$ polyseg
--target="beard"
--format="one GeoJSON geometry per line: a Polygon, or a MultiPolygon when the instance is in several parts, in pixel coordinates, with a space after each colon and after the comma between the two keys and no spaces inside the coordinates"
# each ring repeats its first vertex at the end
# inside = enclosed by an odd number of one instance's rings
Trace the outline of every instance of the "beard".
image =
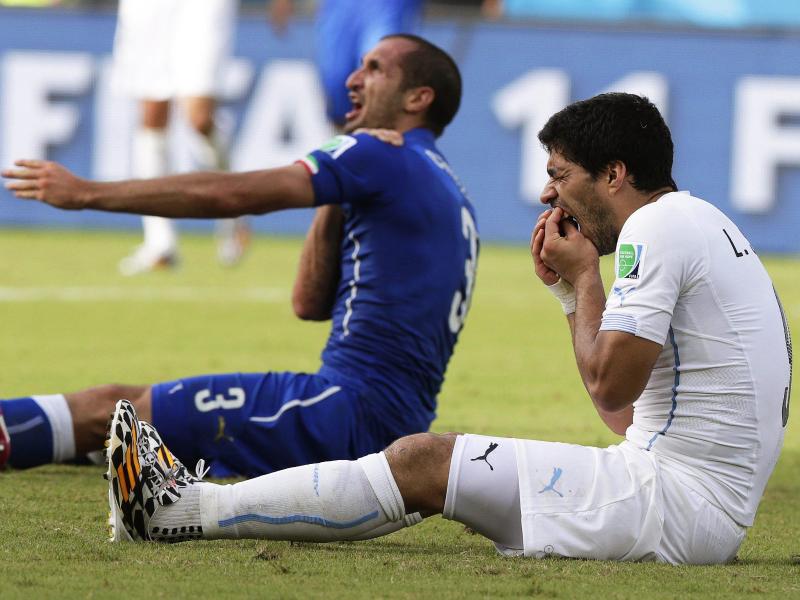
{"type": "Polygon", "coordinates": [[[582,205],[583,209],[581,215],[574,215],[581,226],[581,231],[595,246],[600,256],[611,254],[615,252],[619,234],[615,227],[613,215],[611,211],[596,194],[592,194],[582,205]]]}
{"type": "Polygon", "coordinates": [[[398,96],[381,101],[373,99],[369,106],[364,106],[360,115],[355,119],[346,123],[343,127],[343,131],[349,134],[360,128],[371,129],[396,129],[398,117],[403,112],[402,101],[402,97],[398,96]]]}

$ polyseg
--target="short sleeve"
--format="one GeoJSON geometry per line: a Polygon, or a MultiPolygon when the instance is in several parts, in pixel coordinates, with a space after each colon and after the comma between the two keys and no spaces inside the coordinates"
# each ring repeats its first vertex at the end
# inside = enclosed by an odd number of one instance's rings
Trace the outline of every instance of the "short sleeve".
{"type": "Polygon", "coordinates": [[[338,135],[299,161],[310,172],[316,205],[349,203],[357,204],[374,198],[387,188],[392,172],[392,167],[396,165],[397,157],[394,153],[398,148],[382,142],[367,134],[353,135],[338,135]]]}
{"type": "Polygon", "coordinates": [[[600,330],[626,332],[662,344],[666,341],[676,304],[683,290],[691,284],[707,251],[703,237],[699,235],[696,227],[686,219],[682,219],[680,210],[672,206],[655,203],[638,209],[624,225],[616,249],[614,267],[615,280],[607,299],[600,330]]]}

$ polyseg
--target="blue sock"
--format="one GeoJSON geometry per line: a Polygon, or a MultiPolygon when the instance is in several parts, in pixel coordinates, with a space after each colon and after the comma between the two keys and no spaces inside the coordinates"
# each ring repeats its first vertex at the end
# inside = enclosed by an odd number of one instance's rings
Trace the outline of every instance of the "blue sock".
{"type": "Polygon", "coordinates": [[[49,419],[39,404],[33,398],[27,397],[10,400],[0,400],[0,404],[9,434],[11,451],[8,463],[12,468],[23,469],[53,462],[53,432],[49,419]]]}

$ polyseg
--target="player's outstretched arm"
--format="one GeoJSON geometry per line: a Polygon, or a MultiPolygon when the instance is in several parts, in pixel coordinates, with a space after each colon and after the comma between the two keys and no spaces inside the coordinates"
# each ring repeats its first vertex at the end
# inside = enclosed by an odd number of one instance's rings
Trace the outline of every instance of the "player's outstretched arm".
{"type": "Polygon", "coordinates": [[[295,165],[275,169],[237,173],[201,172],[143,180],[131,180],[115,182],[100,182],[79,178],[56,162],[38,160],[19,160],[15,162],[17,168],[4,170],[1,175],[9,180],[5,185],[17,198],[40,201],[65,210],[91,209],[112,212],[120,212],[176,218],[221,218],[252,214],[261,214],[283,209],[314,206],[314,194],[310,178],[304,167],[295,165]]]}
{"type": "Polygon", "coordinates": [[[300,319],[307,320],[322,321],[331,318],[337,288],[341,273],[340,247],[343,234],[343,225],[344,217],[341,207],[337,205],[326,205],[318,208],[303,245],[297,276],[293,288],[292,303],[294,312],[300,319]]]}

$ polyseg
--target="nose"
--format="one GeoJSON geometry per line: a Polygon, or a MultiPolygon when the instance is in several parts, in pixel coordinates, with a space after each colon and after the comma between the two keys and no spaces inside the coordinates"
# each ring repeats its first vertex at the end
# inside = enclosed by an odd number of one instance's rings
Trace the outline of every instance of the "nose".
{"type": "Polygon", "coordinates": [[[552,183],[548,182],[543,189],[540,195],[540,202],[543,204],[550,204],[552,207],[552,204],[558,197],[557,191],[552,183]]]}
{"type": "Polygon", "coordinates": [[[348,90],[353,90],[358,89],[361,85],[363,81],[363,67],[359,67],[352,72],[348,77],[345,84],[348,90]]]}

